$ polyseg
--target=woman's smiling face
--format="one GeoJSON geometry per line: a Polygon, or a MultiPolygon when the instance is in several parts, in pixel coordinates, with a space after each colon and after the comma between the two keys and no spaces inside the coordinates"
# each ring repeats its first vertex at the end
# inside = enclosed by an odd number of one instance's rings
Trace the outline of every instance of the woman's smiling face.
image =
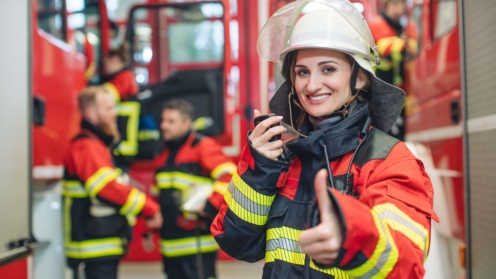
{"type": "MultiPolygon", "coordinates": [[[[316,118],[322,118],[331,114],[345,104],[351,94],[350,87],[350,80],[352,68],[348,57],[344,53],[332,50],[324,49],[305,49],[298,51],[294,68],[295,76],[295,82],[294,86],[300,102],[307,113],[316,118]]],[[[359,81],[357,81],[357,87],[360,88],[359,81]]]]}

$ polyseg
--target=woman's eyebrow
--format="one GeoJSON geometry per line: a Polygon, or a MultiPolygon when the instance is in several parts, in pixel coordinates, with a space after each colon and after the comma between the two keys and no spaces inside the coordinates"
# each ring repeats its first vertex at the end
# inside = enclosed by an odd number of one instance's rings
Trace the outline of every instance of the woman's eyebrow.
{"type": "Polygon", "coordinates": [[[296,65],[294,66],[295,68],[298,67],[307,68],[307,66],[305,65],[296,65]]]}
{"type": "Polygon", "coordinates": [[[323,64],[333,63],[337,65],[340,65],[336,62],[331,60],[329,61],[323,61],[318,63],[318,66],[325,65],[323,64]]]}

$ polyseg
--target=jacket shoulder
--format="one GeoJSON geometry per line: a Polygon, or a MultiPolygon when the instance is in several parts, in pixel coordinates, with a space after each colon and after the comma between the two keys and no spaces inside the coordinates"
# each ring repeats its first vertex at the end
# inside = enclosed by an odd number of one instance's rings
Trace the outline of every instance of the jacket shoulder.
{"type": "Polygon", "coordinates": [[[357,153],[354,162],[357,166],[361,168],[367,163],[373,160],[385,160],[389,155],[395,146],[397,146],[400,142],[399,140],[389,135],[374,127],[369,131],[369,134],[360,148],[357,153]]]}

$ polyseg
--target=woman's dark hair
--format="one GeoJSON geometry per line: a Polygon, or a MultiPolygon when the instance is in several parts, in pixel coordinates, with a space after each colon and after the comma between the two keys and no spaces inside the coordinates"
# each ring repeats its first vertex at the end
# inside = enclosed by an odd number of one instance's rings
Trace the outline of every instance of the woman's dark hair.
{"type": "Polygon", "coordinates": [[[126,42],[124,42],[121,46],[115,49],[110,49],[106,56],[109,58],[115,57],[116,56],[126,65],[128,65],[130,62],[130,48],[128,43],[126,42]]]}

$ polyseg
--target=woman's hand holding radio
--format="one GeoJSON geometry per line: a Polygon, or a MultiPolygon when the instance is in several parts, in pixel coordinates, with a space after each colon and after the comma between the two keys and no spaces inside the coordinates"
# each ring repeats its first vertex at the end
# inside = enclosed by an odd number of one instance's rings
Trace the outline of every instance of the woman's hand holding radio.
{"type": "Polygon", "coordinates": [[[284,117],[279,116],[263,115],[257,110],[254,111],[255,123],[255,128],[249,136],[249,140],[251,143],[252,147],[256,149],[259,153],[268,158],[275,160],[283,153],[283,143],[280,139],[280,137],[287,129],[279,124],[284,117]],[[262,120],[261,123],[257,121],[262,120]],[[265,118],[265,120],[261,119],[265,118]]]}

